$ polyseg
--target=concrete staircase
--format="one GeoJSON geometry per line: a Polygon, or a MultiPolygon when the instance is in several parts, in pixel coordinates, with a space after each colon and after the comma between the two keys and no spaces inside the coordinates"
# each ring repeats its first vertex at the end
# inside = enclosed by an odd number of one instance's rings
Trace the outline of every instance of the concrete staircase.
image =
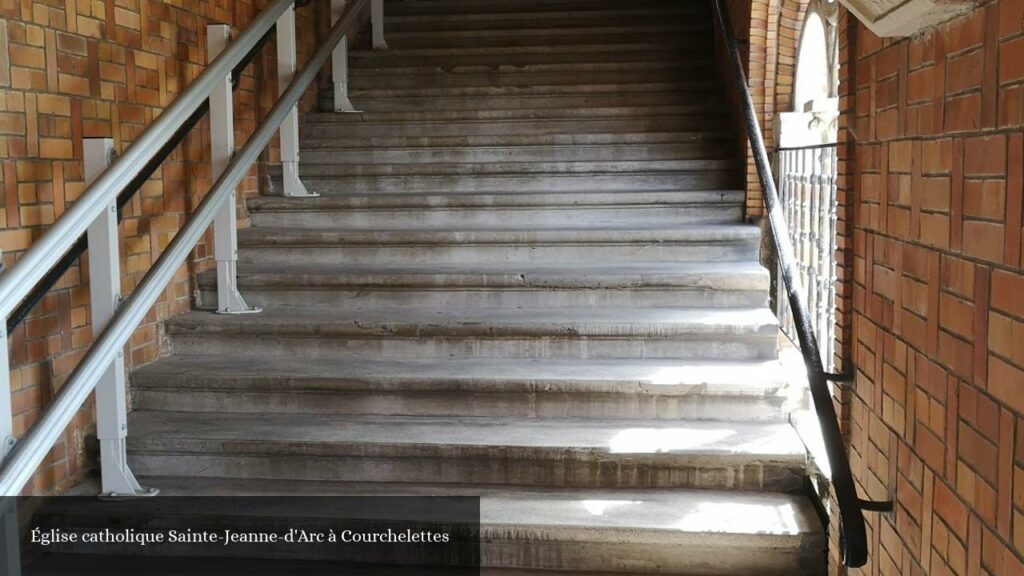
{"type": "MultiPolygon", "coordinates": [[[[362,114],[310,113],[303,128],[302,179],[318,199],[293,199],[270,195],[251,201],[252,227],[240,232],[240,286],[248,301],[266,310],[255,316],[222,316],[198,310],[166,324],[174,355],[134,372],[129,448],[133,471],[170,494],[475,494],[483,496],[483,560],[489,574],[593,573],[769,576],[824,573],[824,528],[804,491],[807,452],[786,417],[804,393],[792,386],[778,361],[778,326],[767,304],[769,273],[758,265],[759,230],[742,222],[742,171],[726,98],[714,63],[710,13],[704,2],[656,0],[397,0],[387,2],[389,51],[356,50],[352,55],[351,96],[362,114]]],[[[215,303],[215,277],[200,277],[201,304],[215,303]]]]}

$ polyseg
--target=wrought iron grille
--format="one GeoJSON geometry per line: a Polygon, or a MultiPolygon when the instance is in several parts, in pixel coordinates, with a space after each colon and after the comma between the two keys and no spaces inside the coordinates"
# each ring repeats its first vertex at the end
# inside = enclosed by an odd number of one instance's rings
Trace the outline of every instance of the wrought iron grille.
{"type": "MultiPolygon", "coordinates": [[[[779,184],[780,198],[796,260],[799,275],[806,289],[813,328],[819,344],[825,369],[830,372],[833,368],[834,342],[836,269],[835,264],[837,219],[836,204],[836,144],[783,149],[779,153],[779,184]]],[[[793,342],[797,342],[797,334],[787,298],[779,297],[777,301],[777,314],[783,331],[793,342]]]]}

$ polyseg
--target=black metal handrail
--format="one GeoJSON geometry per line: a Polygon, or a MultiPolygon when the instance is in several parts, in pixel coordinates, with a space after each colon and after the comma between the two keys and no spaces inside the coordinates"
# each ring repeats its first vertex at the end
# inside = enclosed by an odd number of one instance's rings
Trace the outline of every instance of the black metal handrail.
{"type": "Polygon", "coordinates": [[[866,563],[868,551],[864,511],[891,511],[892,503],[861,500],[858,496],[828,382],[832,375],[825,372],[816,338],[813,332],[803,290],[796,275],[794,258],[769,161],[737,43],[732,28],[732,21],[723,0],[712,0],[716,21],[729,58],[736,89],[741,97],[747,136],[752,149],[780,269],[798,336],[799,346],[807,371],[811,394],[832,476],[831,481],[838,506],[841,526],[840,544],[844,566],[859,567],[866,563]]]}
{"type": "MultiPolygon", "coordinates": [[[[209,112],[209,100],[207,100],[181,125],[153,158],[144,165],[117,197],[117,207],[118,223],[122,220],[122,210],[196,125],[209,112]]],[[[86,235],[82,235],[72,247],[46,275],[38,281],[33,289],[12,312],[6,322],[7,334],[11,334],[16,327],[24,320],[31,311],[56,284],[59,280],[87,250],[88,244],[86,235]]],[[[231,72],[232,89],[238,89],[243,72],[275,34],[276,26],[269,29],[231,72]]],[[[296,7],[306,6],[310,0],[300,0],[295,3],[296,7]]]]}

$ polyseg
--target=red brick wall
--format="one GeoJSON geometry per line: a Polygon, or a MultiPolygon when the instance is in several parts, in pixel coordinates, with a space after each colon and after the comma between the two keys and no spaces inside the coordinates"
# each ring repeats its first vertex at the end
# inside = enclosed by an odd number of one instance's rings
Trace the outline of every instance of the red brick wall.
{"type": "MultiPolygon", "coordinates": [[[[239,30],[270,2],[266,0],[77,0],[2,0],[0,18],[6,22],[7,43],[0,42],[0,53],[9,56],[9,67],[0,65],[0,240],[4,261],[9,265],[83,192],[81,137],[113,137],[116,150],[123,150],[206,66],[206,23],[227,23],[239,30]]],[[[33,422],[80,359],[92,337],[89,325],[87,267],[79,262],[11,336],[12,382],[16,433],[20,435],[33,422]]],[[[123,291],[132,290],[210,187],[208,124],[204,121],[127,207],[121,227],[123,291]]],[[[132,367],[151,361],[162,353],[159,321],[191,308],[195,272],[210,267],[210,238],[201,242],[131,340],[127,356],[132,367]]],[[[90,461],[82,442],[93,429],[93,408],[89,402],[55,448],[30,487],[36,493],[64,490],[80,478],[90,461]]],[[[236,142],[243,143],[277,96],[273,41],[247,72],[235,96],[236,142]]],[[[309,54],[315,41],[322,1],[299,11],[300,54],[309,54]]],[[[261,163],[241,185],[242,197],[257,192],[261,163]]]]}
{"type": "Polygon", "coordinates": [[[840,332],[843,360],[857,368],[856,389],[846,396],[853,468],[862,493],[876,499],[896,498],[894,514],[869,514],[870,564],[860,574],[1024,575],[1024,263],[1022,259],[1022,202],[1024,175],[1024,0],[1002,0],[985,4],[969,14],[912,39],[880,40],[844,13],[841,20],[840,229],[840,332]]]}

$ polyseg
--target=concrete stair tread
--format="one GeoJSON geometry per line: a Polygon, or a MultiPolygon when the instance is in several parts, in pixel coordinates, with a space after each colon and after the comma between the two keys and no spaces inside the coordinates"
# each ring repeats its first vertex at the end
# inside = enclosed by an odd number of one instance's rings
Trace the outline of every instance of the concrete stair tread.
{"type": "Polygon", "coordinates": [[[248,199],[248,207],[252,212],[327,211],[410,209],[453,209],[515,207],[576,208],[590,206],[632,206],[696,204],[705,205],[723,204],[734,205],[743,201],[746,192],[739,190],[700,190],[675,192],[667,191],[628,190],[593,192],[570,192],[554,191],[539,193],[518,193],[510,190],[506,192],[494,192],[483,194],[464,192],[412,192],[385,194],[351,194],[304,198],[262,196],[248,199]]]}
{"type": "Polygon", "coordinates": [[[355,103],[361,97],[409,96],[413,95],[418,97],[512,95],[580,94],[603,93],[619,94],[624,93],[662,92],[695,93],[720,90],[721,86],[716,82],[708,80],[689,80],[687,81],[656,81],[624,83],[578,84],[541,84],[525,86],[483,86],[451,87],[358,89],[350,91],[350,96],[355,103]]]}
{"type": "MultiPolygon", "coordinates": [[[[418,29],[404,26],[396,27],[389,31],[388,39],[429,38],[455,39],[460,38],[491,38],[544,37],[563,38],[575,36],[613,36],[637,34],[642,35],[655,35],[678,32],[687,33],[706,32],[710,29],[706,23],[678,18],[674,21],[654,17],[643,23],[622,22],[610,27],[606,21],[598,24],[568,20],[555,23],[548,21],[533,21],[534,26],[521,27],[522,22],[516,22],[517,26],[491,29],[485,28],[469,28],[447,27],[443,29],[434,29],[428,25],[418,29]]],[[[499,21],[491,20],[492,24],[499,21]]]]}
{"type": "MultiPolygon", "coordinates": [[[[309,288],[356,285],[390,287],[408,286],[413,287],[432,286],[440,289],[465,288],[496,288],[500,287],[549,289],[558,287],[586,289],[669,286],[680,288],[767,290],[768,271],[756,262],[666,262],[593,264],[576,262],[500,264],[479,262],[426,265],[408,264],[357,264],[333,265],[317,264],[281,266],[241,263],[238,268],[239,279],[242,284],[250,283],[309,288]]],[[[204,287],[215,286],[216,275],[211,271],[200,276],[199,284],[204,287]]]]}
{"type": "Polygon", "coordinates": [[[507,146],[469,146],[433,147],[426,149],[414,147],[396,148],[363,148],[318,146],[304,148],[304,158],[319,164],[371,164],[469,163],[494,163],[553,162],[601,161],[690,160],[731,158],[727,142],[699,142],[656,144],[602,144],[586,145],[546,144],[507,146]]]}
{"type": "MultiPolygon", "coordinates": [[[[816,512],[805,495],[767,492],[660,489],[625,489],[609,490],[552,488],[541,490],[529,487],[430,484],[293,481],[167,477],[140,478],[144,485],[159,488],[164,496],[244,496],[261,497],[284,496],[479,496],[481,500],[481,522],[486,537],[488,527],[511,525],[523,530],[545,531],[565,529],[558,537],[573,535],[586,538],[625,538],[635,542],[680,538],[687,534],[754,535],[791,536],[822,533],[822,527],[816,512]]],[[[74,494],[92,495],[97,487],[93,481],[76,486],[74,494]]],[[[198,507],[184,508],[187,502],[176,512],[183,514],[202,514],[208,511],[198,507]]],[[[253,509],[247,516],[275,515],[279,512],[253,509]]]]}
{"type": "MultiPolygon", "coordinates": [[[[552,122],[569,133],[573,133],[571,129],[585,127],[589,124],[606,124],[613,123],[624,124],[628,121],[637,124],[645,122],[692,121],[710,116],[704,113],[678,113],[631,115],[625,118],[596,115],[588,115],[588,110],[578,110],[572,115],[559,116],[546,114],[539,118],[527,117],[530,110],[518,111],[521,117],[477,118],[449,119],[409,119],[396,115],[396,120],[389,120],[383,116],[388,113],[366,113],[365,116],[373,119],[364,119],[363,113],[319,113],[304,119],[307,130],[334,127],[344,135],[344,130],[349,129],[354,125],[364,128],[391,126],[397,124],[407,124],[422,127],[428,127],[435,124],[439,125],[456,124],[470,126],[486,125],[531,126],[539,122],[552,122]]],[[[714,127],[709,126],[690,131],[705,132],[715,131],[714,127]]],[[[445,98],[456,99],[472,98],[477,96],[456,95],[445,98]]],[[[728,118],[725,112],[717,112],[709,115],[728,118]]],[[[395,98],[406,100],[408,96],[396,95],[395,98]]],[[[389,96],[369,96],[381,100],[389,96]]],[[[571,96],[587,97],[586,93],[571,96]]],[[[480,95],[480,99],[485,99],[488,95],[480,95]]],[[[548,110],[541,109],[537,115],[548,110]]],[[[636,131],[647,133],[652,131],[636,131]]]]}
{"type": "Polygon", "coordinates": [[[583,359],[561,358],[530,359],[492,358],[370,358],[354,355],[335,355],[314,360],[293,356],[257,356],[238,353],[231,355],[173,355],[133,371],[132,382],[137,389],[209,390],[214,389],[320,390],[328,392],[351,390],[404,391],[470,391],[533,393],[614,393],[668,396],[692,394],[734,396],[769,396],[779,394],[789,385],[787,376],[778,360],[737,362],[719,361],[685,361],[650,359],[583,359]]]}
{"type": "MultiPolygon", "coordinates": [[[[272,497],[356,496],[480,496],[481,576],[531,576],[633,574],[772,576],[803,574],[823,557],[826,544],[823,526],[807,496],[800,494],[740,491],[725,492],[695,489],[538,489],[520,486],[257,480],[234,478],[187,478],[171,476],[140,477],[142,485],[157,487],[168,499],[82,506],[75,500],[55,501],[48,506],[63,525],[101,525],[117,517],[119,506],[141,509],[165,526],[197,525],[225,519],[255,527],[280,518],[300,516],[305,526],[337,523],[342,515],[331,511],[329,501],[283,501],[272,497]],[[225,498],[183,499],[179,497],[239,496],[262,498],[260,506],[243,509],[225,498]],[[557,554],[508,554],[525,542],[557,554]]],[[[165,558],[154,562],[128,556],[74,562],[74,555],[45,556],[34,564],[32,576],[63,576],[67,574],[149,574],[153,576],[183,576],[187,574],[216,574],[223,576],[337,573],[340,569],[355,576],[388,576],[412,573],[408,567],[382,565],[337,566],[294,560],[283,563],[272,559],[204,560],[165,558]]],[[[73,488],[72,493],[87,497],[99,492],[96,481],[86,481],[73,488]]],[[[450,568],[416,569],[415,575],[451,574],[450,568]]],[[[386,523],[389,517],[383,510],[377,515],[386,523]]]]}
{"type": "Polygon", "coordinates": [[[467,74],[522,74],[534,72],[554,72],[668,70],[712,69],[715,60],[704,58],[693,58],[682,61],[653,53],[645,58],[639,58],[626,62],[612,61],[578,62],[574,63],[542,62],[519,64],[458,64],[451,64],[391,66],[355,66],[350,69],[350,78],[361,76],[378,78],[393,75],[410,75],[414,76],[422,74],[433,75],[456,76],[467,74]]]}
{"type": "Polygon", "coordinates": [[[694,143],[704,142],[717,143],[732,141],[734,135],[728,131],[695,130],[684,132],[622,132],[564,133],[552,132],[533,134],[496,134],[433,136],[354,136],[342,134],[327,136],[305,138],[302,143],[304,149],[330,148],[343,149],[347,148],[362,149],[402,149],[419,150],[436,147],[464,147],[481,146],[500,147],[546,145],[582,145],[665,144],[694,143]]]}
{"type": "MultiPolygon", "coordinates": [[[[637,104],[618,106],[590,106],[586,108],[575,107],[569,108],[552,106],[537,108],[475,108],[456,110],[438,110],[434,109],[414,110],[374,110],[345,113],[334,113],[331,119],[312,118],[307,121],[311,124],[338,124],[404,122],[452,122],[490,120],[524,120],[547,119],[562,120],[580,118],[584,119],[603,118],[678,116],[690,114],[726,117],[727,112],[722,107],[711,104],[681,105],[670,104],[658,105],[645,105],[637,104]]],[[[484,102],[477,106],[486,106],[484,102]]]]}
{"type": "Polygon", "coordinates": [[[777,320],[769,308],[666,308],[644,309],[500,308],[451,310],[434,308],[398,306],[377,307],[339,306],[332,307],[283,307],[264,311],[257,315],[220,315],[203,312],[192,312],[168,321],[168,334],[230,334],[234,333],[320,337],[427,337],[434,336],[457,337],[557,337],[568,338],[591,337],[623,337],[645,335],[650,338],[693,337],[716,335],[773,337],[778,331],[777,320]]]}
{"type": "MultiPolygon", "coordinates": [[[[519,55],[541,55],[550,56],[572,54],[581,54],[596,55],[593,61],[601,61],[604,53],[666,53],[679,47],[657,41],[632,40],[630,41],[613,41],[545,46],[541,45],[525,46],[478,46],[431,48],[418,48],[392,47],[387,51],[358,50],[351,53],[350,58],[354,63],[372,62],[382,60],[407,62],[418,57],[428,56],[433,57],[440,56],[463,57],[474,55],[485,55],[501,57],[519,55]]],[[[700,58],[708,57],[705,52],[700,58]]]]}
{"type": "MultiPolygon", "coordinates": [[[[390,176],[407,177],[428,176],[451,177],[496,176],[536,176],[574,174],[604,174],[617,175],[641,172],[649,175],[672,174],[680,172],[693,173],[723,172],[741,168],[741,164],[733,158],[722,159],[723,153],[720,158],[685,160],[641,160],[592,162],[588,161],[534,162],[457,162],[409,163],[397,162],[375,163],[321,163],[301,165],[299,171],[302,177],[359,176],[390,176]]],[[[267,171],[273,176],[281,175],[281,168],[275,167],[267,171]]]]}
{"type": "Polygon", "coordinates": [[[375,244],[428,244],[435,243],[484,244],[529,243],[599,243],[622,244],[634,242],[710,242],[753,241],[761,237],[758,226],[742,224],[684,225],[673,226],[668,224],[657,227],[649,224],[641,228],[625,225],[584,226],[569,228],[552,226],[543,228],[448,228],[444,229],[416,228],[361,230],[316,229],[300,230],[266,227],[239,230],[239,242],[248,245],[286,245],[375,244]]]}
{"type": "Polygon", "coordinates": [[[129,416],[129,427],[133,432],[128,438],[129,452],[184,451],[251,453],[300,452],[309,455],[373,454],[382,451],[413,456],[453,452],[458,454],[508,452],[552,457],[571,452],[587,457],[658,461],[679,458],[689,461],[778,463],[800,468],[806,461],[806,449],[789,423],[763,423],[695,421],[641,421],[565,419],[533,419],[356,415],[253,414],[135,411],[129,416]]]}

